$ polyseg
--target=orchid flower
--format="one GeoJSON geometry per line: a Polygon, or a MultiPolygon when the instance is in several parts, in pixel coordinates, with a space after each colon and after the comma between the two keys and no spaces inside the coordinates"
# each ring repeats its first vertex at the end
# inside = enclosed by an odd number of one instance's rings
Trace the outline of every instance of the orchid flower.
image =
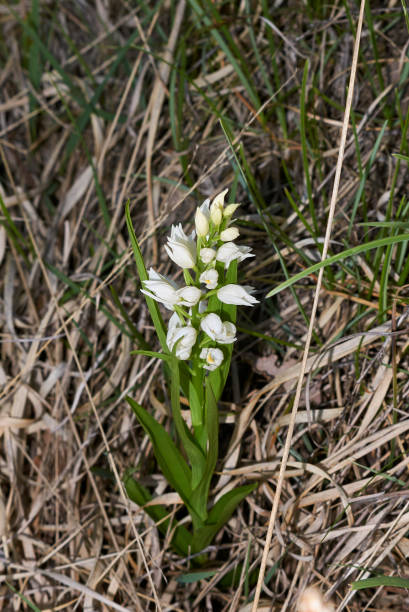
{"type": "Polygon", "coordinates": [[[201,329],[213,340],[221,344],[232,344],[236,339],[236,328],[234,324],[228,321],[223,323],[220,317],[214,313],[210,313],[202,319],[200,325],[201,329]]]}
{"type": "Polygon", "coordinates": [[[251,306],[259,302],[258,300],[251,295],[250,291],[253,291],[253,288],[248,286],[244,287],[239,285],[233,284],[227,284],[219,289],[217,292],[217,296],[220,301],[226,304],[244,305],[251,306]]]}
{"type": "Polygon", "coordinates": [[[180,298],[177,292],[178,288],[174,282],[150,268],[149,273],[149,280],[143,281],[144,289],[141,290],[144,294],[161,303],[163,303],[166,308],[170,310],[174,310],[174,305],[178,303],[180,298]]]}
{"type": "MultiPolygon", "coordinates": [[[[254,306],[258,301],[252,294],[254,288],[234,283],[237,276],[236,266],[231,264],[254,256],[248,246],[237,246],[234,242],[239,236],[239,230],[232,222],[232,217],[239,204],[225,204],[227,188],[195,209],[194,230],[191,234],[185,234],[181,224],[172,226],[165,247],[166,254],[180,267],[176,278],[184,278],[179,284],[150,268],[147,280],[142,280],[142,292],[174,313],[169,318],[166,333],[160,307],[148,300],[149,309],[162,349],[161,353],[143,348],[135,353],[163,359],[165,367],[165,384],[169,382],[169,408],[174,420],[174,427],[165,427],[137,402],[131,398],[127,398],[139,422],[150,439],[158,464],[168,482],[181,497],[191,517],[191,526],[180,528],[177,519],[169,518],[164,526],[167,532],[177,535],[177,550],[185,555],[203,552],[203,560],[207,546],[225,521],[229,521],[235,506],[258,485],[249,484],[231,489],[220,497],[213,507],[209,503],[212,477],[218,456],[219,420],[217,407],[225,385],[232,356],[233,343],[237,340],[237,330],[235,325],[236,305],[254,306]],[[181,395],[185,396],[191,415],[181,410],[181,395]]],[[[146,279],[146,269],[130,218],[128,202],[126,218],[140,278],[146,279]]],[[[147,492],[131,477],[126,480],[127,493],[138,505],[145,505],[147,492]]]]}
{"type": "Polygon", "coordinates": [[[218,368],[221,364],[224,358],[223,352],[219,349],[215,348],[205,348],[201,350],[200,357],[201,359],[205,360],[205,364],[202,365],[206,370],[212,371],[218,368]]]}
{"type": "Polygon", "coordinates": [[[218,274],[217,270],[211,268],[207,270],[206,270],[200,275],[199,280],[200,282],[205,284],[207,289],[211,290],[216,288],[218,283],[218,274]]]}

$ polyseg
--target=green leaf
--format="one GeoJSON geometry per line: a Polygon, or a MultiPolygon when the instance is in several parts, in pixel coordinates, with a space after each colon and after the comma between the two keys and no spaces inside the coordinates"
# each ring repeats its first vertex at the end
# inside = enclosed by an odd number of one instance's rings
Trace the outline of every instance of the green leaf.
{"type": "Polygon", "coordinates": [[[191,475],[190,470],[177,447],[165,429],[139,404],[128,396],[126,398],[152,443],[158,464],[162,472],[169,483],[180,495],[184,502],[188,504],[191,493],[191,475]]]}
{"type": "Polygon", "coordinates": [[[369,588],[375,588],[381,586],[389,586],[401,588],[409,589],[409,579],[406,579],[394,576],[376,576],[365,579],[356,581],[352,583],[352,589],[357,590],[369,588]]]}
{"type": "Polygon", "coordinates": [[[168,354],[162,353],[157,352],[149,350],[147,350],[137,349],[133,351],[132,350],[130,354],[135,355],[137,354],[160,359],[167,362],[167,363],[171,363],[172,361],[172,356],[168,354]]]}
{"type": "Polygon", "coordinates": [[[176,577],[176,581],[181,584],[189,584],[212,577],[217,574],[218,570],[214,569],[215,570],[205,570],[184,574],[180,576],[176,577]]]}
{"type": "Polygon", "coordinates": [[[386,228],[397,229],[397,228],[408,229],[409,227],[409,222],[405,222],[397,221],[393,220],[395,221],[372,222],[363,222],[358,224],[359,226],[372,227],[386,228]]]}
{"type": "Polygon", "coordinates": [[[198,552],[208,546],[216,534],[229,519],[240,502],[258,486],[258,483],[252,483],[237,488],[230,491],[221,497],[216,503],[210,511],[205,526],[198,530],[194,535],[192,546],[193,552],[198,552]]]}
{"type": "Polygon", "coordinates": [[[41,610],[23,594],[16,590],[14,586],[9,582],[6,579],[5,583],[9,589],[19,597],[21,601],[22,601],[30,608],[35,612],[41,612],[41,610]]]}
{"type": "Polygon", "coordinates": [[[402,154],[397,153],[393,153],[392,156],[403,161],[405,161],[409,163],[409,157],[402,154]]]}
{"type": "MultiPolygon", "coordinates": [[[[131,219],[130,214],[129,200],[128,200],[125,208],[126,222],[133,250],[139,276],[141,281],[148,280],[148,276],[141,251],[138,243],[131,219]]],[[[164,352],[169,353],[166,341],[165,325],[159,310],[157,302],[144,294],[145,299],[161,345],[164,352]]]]}
{"type": "MultiPolygon", "coordinates": [[[[143,509],[155,522],[160,532],[166,535],[170,529],[174,529],[171,545],[178,554],[182,556],[187,556],[190,552],[191,547],[192,535],[183,525],[177,526],[175,521],[170,522],[170,518],[164,518],[169,516],[169,512],[163,505],[150,505],[143,509]]],[[[148,490],[135,480],[132,475],[134,469],[129,469],[125,474],[123,480],[126,491],[130,499],[143,508],[152,498],[148,490]]]]}
{"type": "Polygon", "coordinates": [[[311,266],[299,273],[288,279],[270,291],[265,297],[268,298],[273,296],[285,289],[291,286],[297,282],[318,271],[322,268],[329,266],[337,262],[353,256],[379,247],[401,243],[409,240],[409,234],[402,234],[398,236],[392,236],[379,239],[349,249],[330,257],[311,266]]]}

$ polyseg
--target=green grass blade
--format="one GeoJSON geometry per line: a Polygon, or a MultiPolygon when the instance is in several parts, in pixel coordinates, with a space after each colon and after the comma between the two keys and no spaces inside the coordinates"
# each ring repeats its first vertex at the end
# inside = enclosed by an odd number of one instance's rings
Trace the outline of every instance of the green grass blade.
{"type": "Polygon", "coordinates": [[[217,569],[213,570],[200,570],[196,572],[186,573],[176,577],[176,581],[181,584],[191,584],[196,582],[202,580],[213,577],[217,573],[217,569]]]}
{"type": "Polygon", "coordinates": [[[250,83],[250,75],[245,64],[241,58],[241,54],[227,28],[223,25],[223,21],[217,10],[216,5],[208,0],[204,0],[205,9],[199,0],[189,0],[189,3],[197,15],[209,29],[215,40],[225,54],[228,61],[230,62],[248,94],[253,105],[257,111],[260,106],[260,100],[254,89],[250,83]],[[213,27],[214,22],[218,23],[218,28],[213,27]],[[209,16],[212,15],[213,19],[209,16]]]}
{"type": "Polygon", "coordinates": [[[389,122],[385,121],[377,138],[369,159],[361,178],[355,198],[350,219],[347,236],[347,240],[349,241],[352,232],[353,226],[360,201],[362,196],[364,192],[365,186],[371,170],[374,163],[385,131],[389,122]]]}
{"type": "MultiPolygon", "coordinates": [[[[38,42],[38,38],[32,38],[27,31],[24,33],[22,42],[23,50],[28,56],[28,73],[31,84],[35,91],[40,91],[41,78],[44,68],[38,42]]],[[[34,142],[37,137],[37,128],[38,118],[34,115],[39,106],[36,96],[30,90],[29,95],[29,105],[31,117],[29,121],[31,137],[34,142]]],[[[28,14],[26,20],[30,23],[32,28],[37,33],[40,29],[40,17],[39,4],[38,0],[34,0],[31,4],[31,10],[28,14]]]]}
{"type": "Polygon", "coordinates": [[[408,8],[406,4],[406,0],[401,0],[403,12],[404,14],[406,25],[409,34],[409,15],[408,8]]]}
{"type": "Polygon", "coordinates": [[[6,580],[6,582],[5,580],[7,586],[16,596],[20,598],[20,600],[24,602],[28,607],[29,608],[35,612],[41,612],[41,610],[32,602],[24,595],[17,590],[6,580]]]}
{"type": "Polygon", "coordinates": [[[383,238],[372,241],[365,244],[357,246],[330,257],[313,265],[290,278],[273,289],[264,297],[268,298],[271,297],[301,280],[323,268],[358,254],[385,246],[401,243],[409,240],[409,234],[402,234],[402,235],[383,238]]]}
{"type": "Polygon", "coordinates": [[[318,226],[315,211],[315,204],[313,198],[311,179],[309,174],[308,151],[309,150],[306,132],[306,107],[307,83],[309,64],[308,59],[305,63],[303,74],[301,91],[300,112],[300,133],[301,137],[302,159],[308,199],[310,213],[313,226],[316,235],[318,231],[318,226]]]}
{"type": "Polygon", "coordinates": [[[0,193],[0,209],[5,219],[0,219],[0,223],[4,228],[9,240],[13,243],[16,250],[24,260],[28,264],[28,258],[24,250],[32,249],[30,242],[24,237],[18,229],[11,216],[0,193]]]}
{"type": "Polygon", "coordinates": [[[376,588],[382,586],[398,587],[399,588],[409,589],[409,579],[402,578],[393,576],[376,576],[370,578],[359,580],[354,582],[353,581],[351,585],[353,590],[358,590],[370,588],[376,588]]]}

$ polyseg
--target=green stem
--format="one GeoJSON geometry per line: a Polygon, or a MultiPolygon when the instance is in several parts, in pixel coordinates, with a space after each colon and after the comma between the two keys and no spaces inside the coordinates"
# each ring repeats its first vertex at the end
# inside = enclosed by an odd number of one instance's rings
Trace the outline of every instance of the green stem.
{"type": "Polygon", "coordinates": [[[197,349],[192,361],[192,367],[195,374],[191,379],[190,386],[189,402],[192,421],[192,425],[195,439],[202,451],[206,454],[207,442],[207,437],[204,425],[204,401],[203,378],[203,369],[200,364],[200,360],[197,349]]]}

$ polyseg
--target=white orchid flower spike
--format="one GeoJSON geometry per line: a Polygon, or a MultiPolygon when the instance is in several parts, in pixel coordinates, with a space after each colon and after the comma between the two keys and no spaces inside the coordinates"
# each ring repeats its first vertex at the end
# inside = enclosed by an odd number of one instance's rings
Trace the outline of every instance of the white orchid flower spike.
{"type": "Polygon", "coordinates": [[[236,244],[234,241],[239,237],[239,229],[231,224],[231,219],[239,204],[225,204],[227,188],[214,197],[212,201],[208,199],[195,210],[194,221],[195,230],[189,235],[184,232],[181,224],[172,226],[165,249],[170,259],[183,269],[185,286],[180,287],[172,280],[150,269],[149,279],[143,282],[142,292],[171,310],[175,311],[169,322],[166,343],[170,352],[183,361],[191,360],[192,367],[197,363],[210,372],[229,362],[231,353],[227,347],[237,341],[237,330],[232,320],[232,310],[222,305],[253,306],[259,303],[253,295],[254,288],[226,281],[233,261],[239,263],[248,258],[254,257],[250,247],[236,244]]]}

